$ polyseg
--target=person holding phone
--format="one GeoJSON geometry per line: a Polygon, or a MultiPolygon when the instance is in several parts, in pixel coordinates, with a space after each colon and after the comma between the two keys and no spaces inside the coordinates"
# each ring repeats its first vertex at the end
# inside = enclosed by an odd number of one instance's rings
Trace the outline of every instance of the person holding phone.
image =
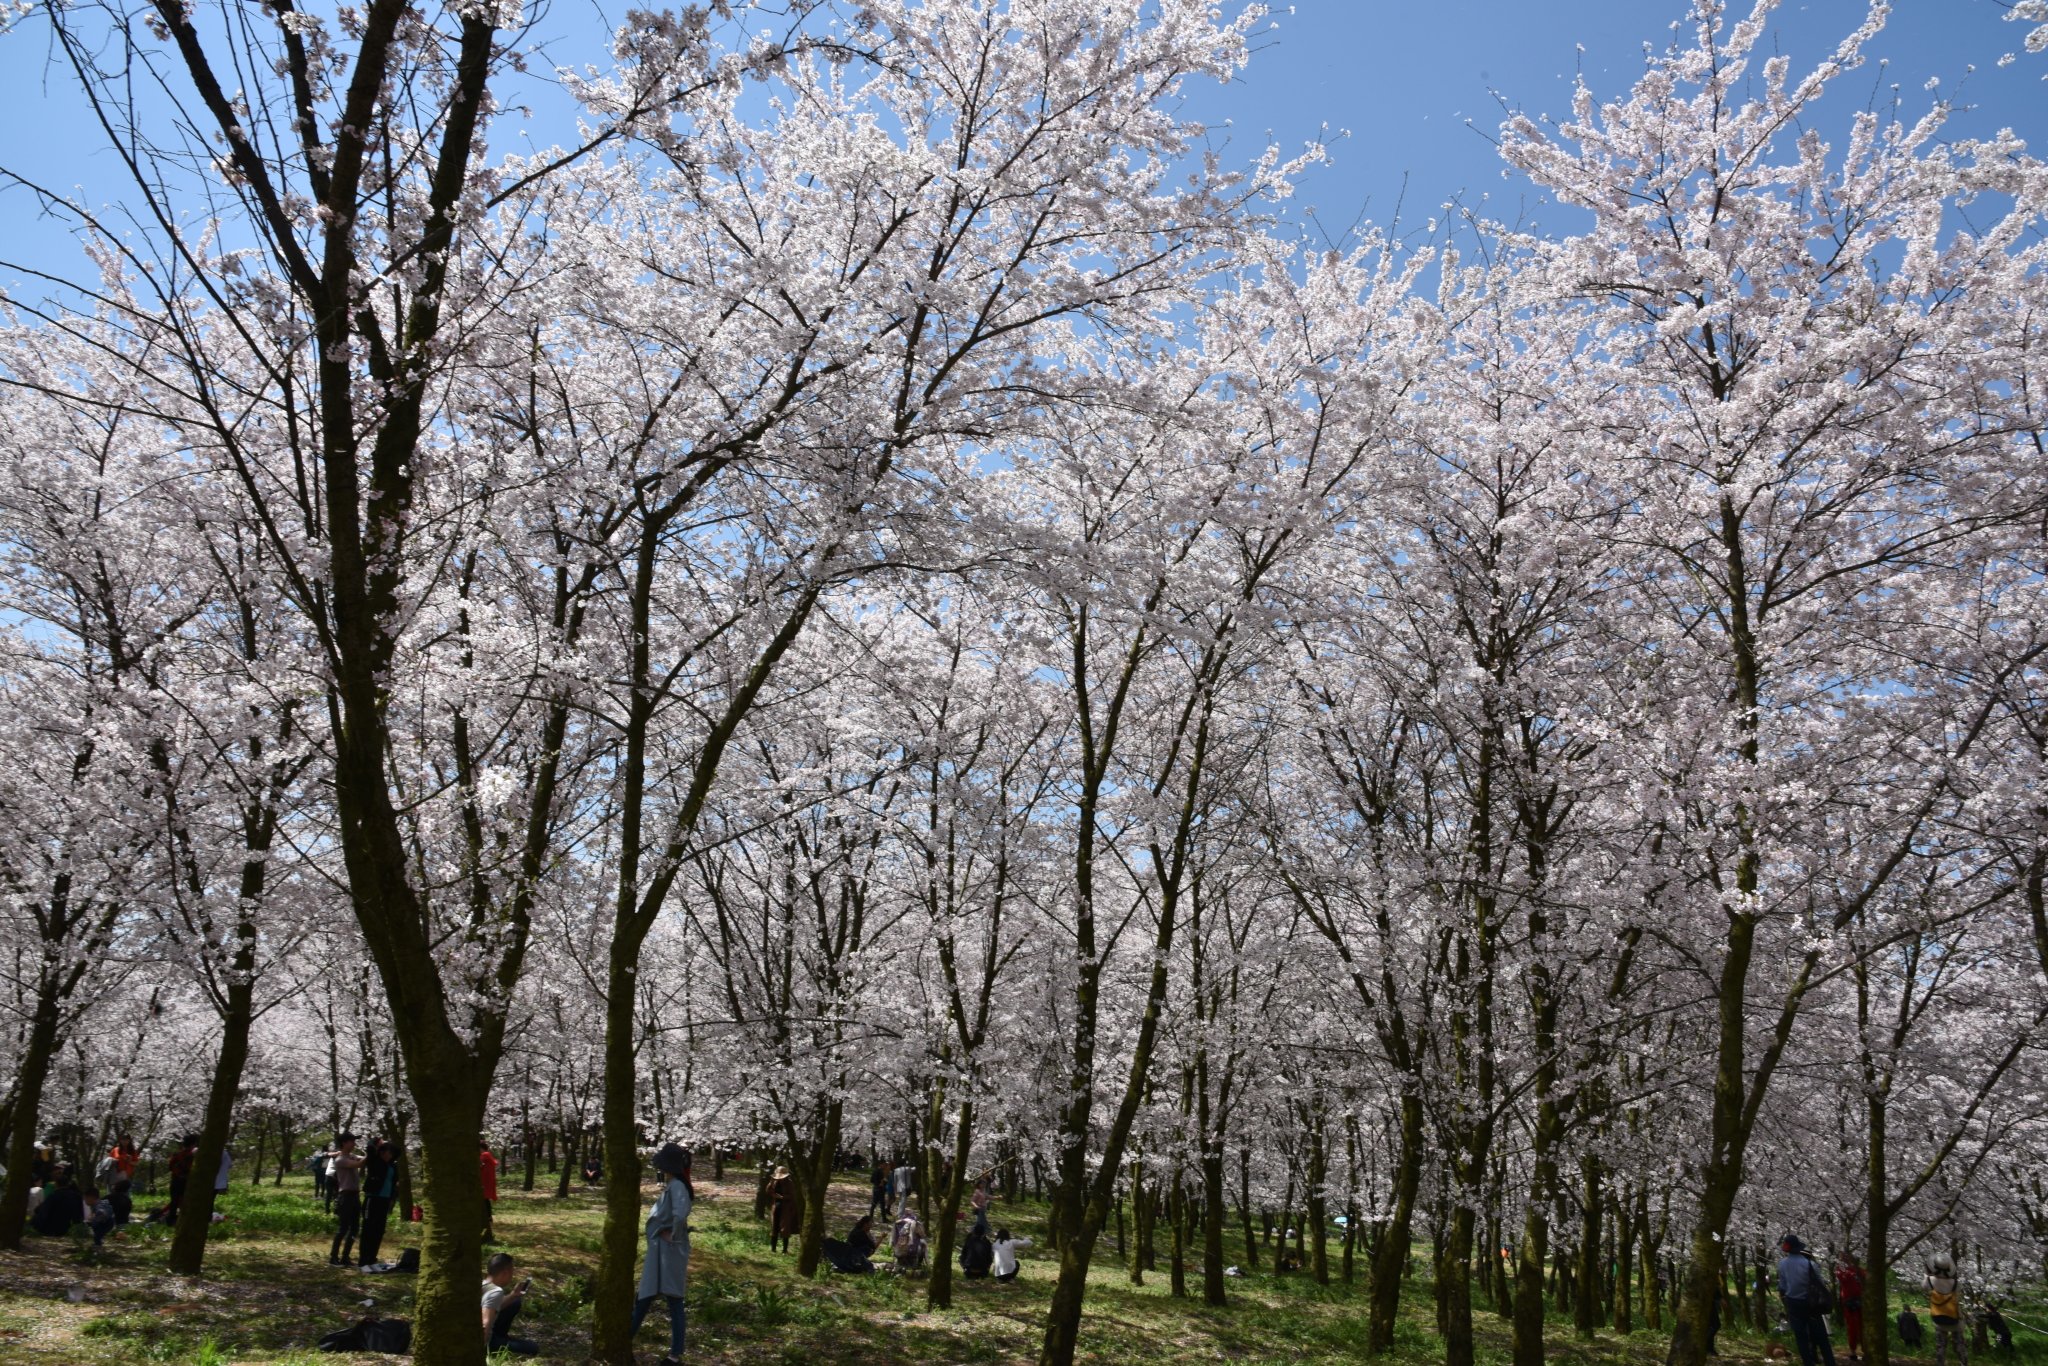
{"type": "Polygon", "coordinates": [[[487,1351],[503,1351],[517,1355],[538,1355],[540,1349],[530,1340],[511,1336],[510,1330],[519,1313],[531,1284],[530,1278],[521,1278],[514,1285],[514,1278],[518,1273],[518,1264],[512,1254],[502,1252],[492,1255],[487,1264],[487,1278],[482,1286],[481,1320],[487,1351]]]}

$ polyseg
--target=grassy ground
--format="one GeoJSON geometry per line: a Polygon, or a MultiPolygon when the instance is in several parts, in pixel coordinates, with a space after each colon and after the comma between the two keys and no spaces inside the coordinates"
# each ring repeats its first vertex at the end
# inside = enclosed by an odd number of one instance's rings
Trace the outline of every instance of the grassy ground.
{"type": "MultiPolygon", "coordinates": [[[[302,1177],[279,1188],[236,1185],[208,1255],[208,1276],[196,1281],[167,1275],[168,1231],[133,1228],[96,1259],[83,1247],[37,1238],[25,1254],[0,1254],[0,1363],[77,1364],[155,1362],[210,1366],[239,1362],[302,1366],[347,1360],[311,1350],[316,1338],[361,1316],[408,1317],[411,1279],[334,1270],[324,1263],[330,1229],[302,1177]]],[[[955,1310],[925,1313],[923,1281],[886,1276],[798,1281],[789,1256],[770,1253],[752,1214],[749,1172],[722,1183],[701,1182],[693,1233],[689,1356],[696,1362],[891,1365],[895,1363],[1023,1363],[1033,1360],[1054,1270],[1044,1255],[1042,1207],[997,1206],[994,1218],[1034,1241],[1015,1285],[955,1280],[955,1310]]],[[[1108,1363],[1211,1361],[1334,1363],[1361,1359],[1366,1317],[1361,1290],[1317,1287],[1304,1276],[1253,1275],[1231,1282],[1232,1305],[1220,1311],[1169,1298],[1165,1268],[1133,1288],[1110,1242],[1097,1262],[1081,1344],[1086,1360],[1108,1363]]],[[[588,1346],[587,1280],[594,1268],[601,1214],[596,1193],[575,1190],[565,1199],[504,1189],[496,1220],[501,1245],[519,1256],[535,1286],[521,1330],[541,1343],[546,1361],[581,1362],[588,1346]]],[[[1552,1362],[1651,1364],[1663,1358],[1664,1339],[1648,1333],[1575,1342],[1567,1324],[1557,1323],[1549,1354],[1552,1362]]],[[[1426,1284],[1405,1294],[1397,1361],[1440,1361],[1426,1284]]],[[[834,1186],[830,1229],[840,1233],[865,1206],[865,1183],[834,1186]]],[[[1506,1325],[1489,1311],[1478,1315],[1481,1362],[1506,1361],[1506,1325]]],[[[1724,1361],[1767,1361],[1770,1341],[1723,1334],[1724,1361]]],[[[642,1359],[653,1362],[667,1342],[659,1308],[641,1337],[642,1359]]],[[[2022,1334],[2021,1361],[2048,1363],[2048,1338],[2022,1334]]],[[[385,1241],[387,1259],[409,1244],[405,1225],[395,1225],[385,1241]]]]}

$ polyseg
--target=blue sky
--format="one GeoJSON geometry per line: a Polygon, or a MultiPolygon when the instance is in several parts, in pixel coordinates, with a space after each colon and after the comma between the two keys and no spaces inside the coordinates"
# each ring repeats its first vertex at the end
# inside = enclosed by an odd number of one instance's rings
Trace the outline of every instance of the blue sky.
{"type": "MultiPolygon", "coordinates": [[[[1544,216],[1528,187],[1504,179],[1486,137],[1501,121],[1499,98],[1536,114],[1564,112],[1577,63],[1601,95],[1622,94],[1641,69],[1643,43],[1665,44],[1683,0],[1300,0],[1272,6],[1274,27],[1239,82],[1194,90],[1189,107],[1247,159],[1271,136],[1285,147],[1348,129],[1331,147],[1332,163],[1306,180],[1299,202],[1335,233],[1363,214],[1385,224],[1404,200],[1403,219],[1418,226],[1454,195],[1509,220],[1544,216]]],[[[1869,65],[1844,80],[1826,102],[1824,131],[1896,83],[1912,116],[1938,96],[1922,88],[1931,77],[1962,107],[1950,126],[1955,135],[1976,135],[2007,125],[2048,153],[2048,55],[2028,56],[2001,70],[1997,58],[2022,46],[2023,26],[2003,22],[1999,0],[1899,0],[1875,50],[1888,67],[1869,65]]],[[[83,185],[86,199],[103,205],[127,192],[119,167],[56,69],[47,69],[45,29],[32,18],[0,37],[0,164],[66,188],[83,185]]],[[[1771,43],[1804,69],[1827,54],[1864,14],[1861,0],[1786,0],[1775,17],[1771,43]]],[[[70,268],[77,261],[66,236],[53,225],[36,222],[31,203],[17,190],[0,193],[0,257],[70,268]]],[[[590,0],[557,0],[542,25],[557,61],[590,61],[602,56],[604,26],[590,0]]],[[[568,128],[543,126],[535,133],[564,137],[568,128]]],[[[516,130],[500,126],[501,144],[516,130]]]]}

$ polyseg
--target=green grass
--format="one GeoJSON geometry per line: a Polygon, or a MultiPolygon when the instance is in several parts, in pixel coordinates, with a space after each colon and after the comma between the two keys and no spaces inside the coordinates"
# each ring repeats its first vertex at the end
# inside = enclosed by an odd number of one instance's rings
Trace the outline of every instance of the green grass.
{"type": "MultiPolygon", "coordinates": [[[[312,1351],[318,1336],[366,1316],[411,1317],[412,1278],[363,1275],[324,1264],[331,1227],[301,1176],[281,1187],[236,1185],[224,1201],[202,1281],[167,1277],[168,1230],[132,1228],[93,1260],[71,1245],[36,1239],[23,1255],[0,1255],[0,1361],[81,1366],[163,1362],[181,1366],[335,1366],[349,1359],[312,1351]]],[[[1003,1203],[997,1219],[1032,1241],[1016,1285],[956,1280],[952,1311],[926,1312],[924,1280],[884,1277],[797,1279],[790,1256],[769,1252],[764,1230],[752,1219],[751,1173],[733,1172],[725,1183],[699,1183],[708,1196],[695,1211],[689,1313],[691,1361],[788,1366],[936,1366],[940,1363],[1026,1363],[1034,1360],[1053,1281],[1042,1205],[1003,1203]]],[[[1305,1275],[1257,1271],[1229,1282],[1226,1309],[1201,1304],[1201,1277],[1190,1268],[1191,1300],[1172,1299],[1165,1260],[1136,1287],[1117,1253],[1113,1227],[1096,1256],[1081,1344],[1085,1361],[1145,1366],[1194,1361],[1349,1363],[1364,1356],[1367,1321],[1361,1258],[1357,1285],[1322,1287],[1305,1275]]],[[[520,1192],[516,1171],[507,1173],[495,1218],[501,1246],[517,1254],[535,1286],[521,1325],[553,1362],[582,1361],[587,1353],[593,1278],[602,1213],[597,1193],[578,1188],[559,1200],[546,1180],[534,1193],[520,1192]]],[[[1579,1341],[1564,1316],[1550,1316],[1548,1360],[1597,1366],[1650,1366],[1663,1360],[1666,1338],[1646,1330],[1579,1341]]],[[[1405,1287],[1393,1362],[1442,1361],[1428,1284],[1405,1287]]],[[[1475,1302],[1476,1357],[1485,1366],[1508,1361],[1508,1326],[1480,1295],[1475,1302]]],[[[850,1181],[833,1189],[828,1227],[838,1233],[865,1207],[865,1184],[850,1181]]],[[[1765,1362],[1772,1340],[1739,1331],[1723,1332],[1720,1344],[1726,1362],[1765,1362]]],[[[639,1340],[642,1361],[654,1361],[667,1342],[663,1309],[655,1309],[639,1340]]],[[[2048,1338],[2016,1331],[2021,1364],[2048,1366],[2048,1338]]],[[[387,1233],[386,1257],[417,1243],[416,1229],[398,1222],[387,1233]]],[[[2015,1308],[2019,1318],[2048,1326],[2048,1314],[2036,1301],[2015,1308]]],[[[1242,1262],[1242,1235],[1233,1228],[1228,1257],[1242,1262]]]]}

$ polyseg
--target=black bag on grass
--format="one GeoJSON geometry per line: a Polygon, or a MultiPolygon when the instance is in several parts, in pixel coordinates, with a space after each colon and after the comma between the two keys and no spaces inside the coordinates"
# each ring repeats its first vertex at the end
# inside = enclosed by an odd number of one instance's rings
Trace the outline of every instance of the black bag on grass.
{"type": "Polygon", "coordinates": [[[412,1333],[409,1322],[395,1319],[389,1320],[364,1319],[350,1328],[337,1330],[320,1339],[317,1345],[320,1350],[328,1352],[366,1352],[409,1355],[412,1333]]]}

